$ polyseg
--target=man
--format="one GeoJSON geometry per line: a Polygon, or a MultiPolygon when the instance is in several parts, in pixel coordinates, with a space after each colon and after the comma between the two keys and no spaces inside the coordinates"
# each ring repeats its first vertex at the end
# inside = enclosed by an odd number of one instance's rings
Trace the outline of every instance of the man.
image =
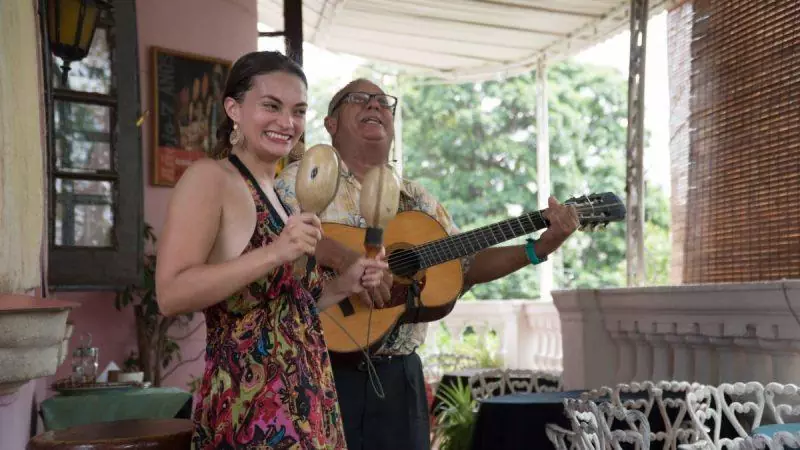
{"type": "MultiPolygon", "coordinates": [[[[396,327],[372,360],[385,395],[383,399],[378,397],[362,362],[330,353],[349,450],[393,449],[412,450],[429,448],[429,420],[421,360],[414,350],[424,342],[427,323],[413,323],[396,327]]],[[[359,213],[360,182],[369,169],[387,163],[394,136],[394,113],[397,99],[384,93],[378,86],[367,80],[359,79],[351,82],[338,92],[329,103],[325,126],[343,162],[337,196],[320,217],[322,221],[365,227],[366,223],[359,213]]],[[[473,285],[498,279],[533,263],[539,263],[560,246],[577,227],[578,221],[574,208],[560,204],[551,197],[546,215],[552,224],[537,241],[524,246],[511,246],[490,248],[462,261],[465,272],[463,293],[473,285]]],[[[399,211],[416,210],[432,215],[450,234],[459,233],[449,215],[439,203],[419,185],[403,179],[399,211]]],[[[316,257],[320,263],[339,271],[344,270],[357,255],[330,239],[324,239],[317,244],[316,257]]],[[[295,162],[284,169],[276,181],[277,194],[295,210],[299,210],[294,191],[295,180],[299,164],[295,162]]],[[[378,308],[389,299],[392,280],[388,273],[381,287],[371,294],[371,299],[378,308]]]]}

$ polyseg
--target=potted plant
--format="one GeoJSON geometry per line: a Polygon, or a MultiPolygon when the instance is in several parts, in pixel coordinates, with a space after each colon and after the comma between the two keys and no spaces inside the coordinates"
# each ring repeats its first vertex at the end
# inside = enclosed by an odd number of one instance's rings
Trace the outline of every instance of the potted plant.
{"type": "Polygon", "coordinates": [[[434,428],[434,440],[438,445],[438,450],[468,450],[471,446],[472,437],[476,418],[477,403],[473,398],[469,387],[459,380],[454,384],[441,386],[436,393],[441,402],[434,412],[436,416],[436,424],[434,428]]]}
{"type": "Polygon", "coordinates": [[[143,277],[140,283],[128,286],[117,294],[115,306],[120,311],[131,305],[135,318],[137,341],[137,352],[131,354],[125,364],[125,368],[143,372],[143,382],[151,382],[153,386],[160,386],[163,379],[178,366],[173,367],[169,372],[164,372],[174,360],[181,361],[180,344],[167,333],[174,326],[185,327],[192,321],[193,313],[172,317],[166,317],[160,314],[156,299],[155,274],[157,260],[155,252],[157,239],[151,226],[145,222],[144,226],[145,254],[143,261],[143,277]]]}

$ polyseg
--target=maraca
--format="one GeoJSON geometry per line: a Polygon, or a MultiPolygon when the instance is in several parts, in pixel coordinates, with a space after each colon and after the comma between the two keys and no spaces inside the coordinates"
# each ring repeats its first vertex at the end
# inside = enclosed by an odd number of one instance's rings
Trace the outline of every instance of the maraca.
{"type": "Polygon", "coordinates": [[[380,165],[367,172],[361,184],[360,205],[360,211],[367,224],[364,244],[367,257],[373,257],[379,252],[383,242],[383,230],[391,219],[395,217],[399,206],[400,184],[399,180],[389,165],[380,165]]]}
{"type": "MultiPolygon", "coordinates": [[[[300,162],[296,178],[295,193],[302,212],[309,212],[319,215],[334,199],[338,189],[340,161],[337,151],[331,145],[318,144],[305,151],[300,162]]],[[[294,262],[293,272],[295,276],[303,276],[308,262],[308,255],[303,255],[294,262]]]]}

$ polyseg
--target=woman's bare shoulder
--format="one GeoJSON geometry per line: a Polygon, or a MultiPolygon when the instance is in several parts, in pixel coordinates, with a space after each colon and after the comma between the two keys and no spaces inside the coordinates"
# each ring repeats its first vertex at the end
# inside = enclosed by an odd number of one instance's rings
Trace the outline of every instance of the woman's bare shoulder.
{"type": "Polygon", "coordinates": [[[226,160],[217,160],[209,158],[203,158],[192,163],[186,170],[181,177],[175,189],[187,188],[193,190],[208,191],[219,191],[229,187],[230,183],[235,180],[238,175],[235,168],[226,160]]]}

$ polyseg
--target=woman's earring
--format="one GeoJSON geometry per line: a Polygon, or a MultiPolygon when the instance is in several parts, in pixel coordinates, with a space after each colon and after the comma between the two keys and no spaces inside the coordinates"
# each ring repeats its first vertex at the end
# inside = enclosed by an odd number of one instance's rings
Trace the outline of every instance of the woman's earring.
{"type": "Polygon", "coordinates": [[[240,144],[243,138],[242,134],[239,130],[238,125],[237,123],[234,123],[233,128],[230,134],[229,139],[230,144],[234,147],[240,144]]]}

